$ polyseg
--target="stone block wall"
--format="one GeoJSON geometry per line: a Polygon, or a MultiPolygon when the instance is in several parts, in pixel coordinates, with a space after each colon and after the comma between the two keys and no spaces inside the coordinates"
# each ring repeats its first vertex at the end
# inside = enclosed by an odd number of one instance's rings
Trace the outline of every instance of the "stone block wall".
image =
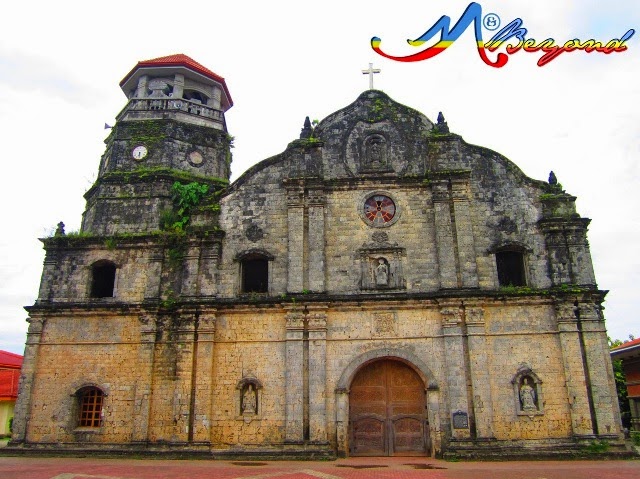
{"type": "Polygon", "coordinates": [[[138,329],[137,318],[118,315],[87,315],[83,317],[61,316],[47,319],[42,336],[42,343],[39,347],[37,362],[37,375],[33,384],[32,397],[26,440],[33,443],[67,443],[80,442],[121,443],[130,441],[133,422],[133,402],[140,365],[137,360],[138,329]],[[100,387],[106,394],[104,413],[104,426],[98,431],[88,431],[77,426],[77,399],[75,395],[80,388],[89,385],[100,387]]]}

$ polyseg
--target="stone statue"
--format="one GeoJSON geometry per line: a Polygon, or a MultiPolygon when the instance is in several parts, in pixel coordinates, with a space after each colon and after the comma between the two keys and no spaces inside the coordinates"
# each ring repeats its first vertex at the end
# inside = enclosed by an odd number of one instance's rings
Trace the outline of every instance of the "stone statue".
{"type": "Polygon", "coordinates": [[[389,267],[383,258],[378,259],[378,264],[375,270],[375,275],[376,285],[388,285],[389,277],[389,267]]]}
{"type": "Polygon", "coordinates": [[[244,390],[242,398],[242,414],[256,414],[257,410],[257,392],[255,389],[253,384],[249,384],[244,390]]]}
{"type": "Polygon", "coordinates": [[[530,384],[531,380],[527,377],[525,377],[519,391],[520,397],[521,406],[523,411],[537,411],[536,400],[536,394],[534,388],[530,384]]]}
{"type": "Polygon", "coordinates": [[[366,156],[367,154],[366,160],[369,167],[376,169],[385,166],[386,161],[385,158],[385,147],[382,138],[374,138],[368,141],[367,151],[366,156]]]}
{"type": "Polygon", "coordinates": [[[373,162],[379,162],[381,159],[381,154],[380,145],[378,142],[374,142],[371,146],[371,158],[373,162]]]}

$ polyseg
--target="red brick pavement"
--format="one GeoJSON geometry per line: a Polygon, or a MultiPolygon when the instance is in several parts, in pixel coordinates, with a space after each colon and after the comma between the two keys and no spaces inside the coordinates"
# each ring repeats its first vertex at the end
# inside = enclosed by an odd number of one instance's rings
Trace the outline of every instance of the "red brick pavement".
{"type": "Polygon", "coordinates": [[[352,458],[329,462],[277,462],[151,460],[79,458],[0,457],[0,479],[217,479],[384,479],[389,478],[412,479],[622,479],[640,479],[640,461],[577,461],[501,462],[448,462],[427,458],[352,458]]]}

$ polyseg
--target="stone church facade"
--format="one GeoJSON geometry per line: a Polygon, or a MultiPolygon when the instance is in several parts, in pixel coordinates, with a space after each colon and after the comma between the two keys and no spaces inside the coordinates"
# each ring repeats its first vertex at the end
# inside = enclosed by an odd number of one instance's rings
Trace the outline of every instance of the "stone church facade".
{"type": "Polygon", "coordinates": [[[365,91],[351,104],[312,126],[309,120],[283,153],[262,161],[229,185],[232,139],[227,132],[224,113],[233,105],[225,80],[183,54],[140,62],[120,83],[128,99],[107,140],[96,182],[85,196],[87,203],[80,234],[65,234],[62,224],[54,236],[43,239],[46,255],[38,300],[29,310],[29,328],[11,445],[28,448],[202,451],[207,454],[430,455],[557,450],[574,450],[593,440],[620,441],[620,421],[601,304],[606,293],[596,286],[587,239],[588,220],[576,214],[575,197],[565,192],[552,174],[548,183],[530,179],[508,159],[488,149],[468,144],[450,131],[441,113],[436,123],[376,90],[365,91]]]}

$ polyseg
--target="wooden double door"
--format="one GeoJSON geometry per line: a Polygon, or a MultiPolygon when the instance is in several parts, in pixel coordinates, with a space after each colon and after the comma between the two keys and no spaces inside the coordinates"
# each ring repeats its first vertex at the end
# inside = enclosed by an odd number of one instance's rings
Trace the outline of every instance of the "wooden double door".
{"type": "Polygon", "coordinates": [[[356,375],[352,383],[349,395],[350,455],[357,456],[428,455],[430,450],[429,431],[427,417],[425,387],[423,381],[414,370],[402,362],[393,360],[380,360],[364,366],[356,375]]]}

